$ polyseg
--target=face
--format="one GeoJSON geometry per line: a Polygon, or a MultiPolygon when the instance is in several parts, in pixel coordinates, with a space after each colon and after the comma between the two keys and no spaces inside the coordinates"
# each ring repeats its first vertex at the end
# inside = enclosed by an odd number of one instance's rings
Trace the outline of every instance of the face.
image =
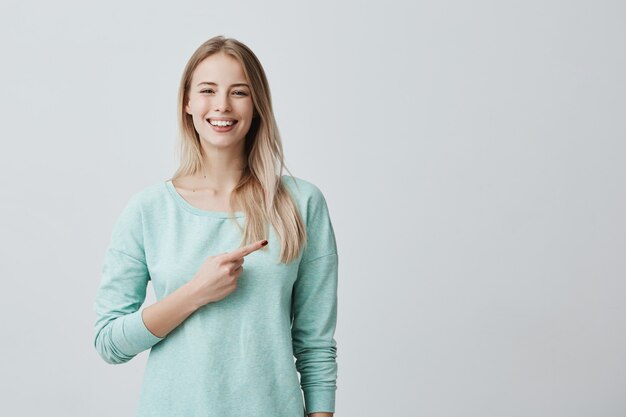
{"type": "Polygon", "coordinates": [[[234,58],[223,53],[216,53],[206,58],[196,67],[191,80],[188,101],[185,106],[185,111],[192,116],[195,128],[202,140],[208,145],[221,148],[236,146],[243,146],[246,134],[250,128],[254,111],[250,88],[240,63],[234,58]],[[215,123],[217,121],[233,122],[231,126],[214,126],[211,122],[215,123]]]}

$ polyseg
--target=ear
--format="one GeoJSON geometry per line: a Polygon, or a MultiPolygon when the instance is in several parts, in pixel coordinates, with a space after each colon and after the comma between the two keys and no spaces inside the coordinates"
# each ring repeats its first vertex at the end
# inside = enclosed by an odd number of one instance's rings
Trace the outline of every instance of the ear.
{"type": "Polygon", "coordinates": [[[189,102],[188,100],[186,105],[185,103],[185,112],[190,115],[191,115],[190,106],[189,107],[189,102]]]}

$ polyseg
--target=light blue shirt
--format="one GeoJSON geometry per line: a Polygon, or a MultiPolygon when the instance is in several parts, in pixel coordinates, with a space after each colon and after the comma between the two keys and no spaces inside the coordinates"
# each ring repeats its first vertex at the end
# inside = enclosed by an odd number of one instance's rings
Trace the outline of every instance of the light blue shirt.
{"type": "MultiPolygon", "coordinates": [[[[296,260],[288,264],[279,263],[280,244],[273,227],[269,227],[268,246],[246,256],[236,290],[223,299],[201,307],[162,339],[147,330],[141,316],[148,283],[151,279],[156,298],[160,300],[190,280],[207,257],[236,249],[240,244],[241,232],[226,212],[210,211],[192,206],[179,194],[170,180],[149,185],[132,196],[117,220],[104,259],[101,282],[93,306],[96,313],[94,344],[99,355],[109,364],[124,364],[142,351],[150,349],[136,412],[136,417],[299,417],[311,412],[334,412],[337,372],[335,331],[337,316],[337,288],[338,256],[334,232],[325,198],[318,187],[302,179],[284,175],[282,181],[296,203],[308,232],[307,245],[296,260]]],[[[243,226],[246,214],[237,211],[236,219],[243,226]]]]}

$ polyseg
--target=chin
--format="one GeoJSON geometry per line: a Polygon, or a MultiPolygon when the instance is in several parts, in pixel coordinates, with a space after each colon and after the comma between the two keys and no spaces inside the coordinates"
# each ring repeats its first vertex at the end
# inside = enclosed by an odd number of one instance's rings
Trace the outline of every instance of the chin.
{"type": "Polygon", "coordinates": [[[207,137],[202,137],[202,141],[211,146],[217,148],[226,148],[238,145],[240,141],[243,142],[246,138],[234,139],[231,137],[225,137],[221,138],[213,136],[207,137]]]}

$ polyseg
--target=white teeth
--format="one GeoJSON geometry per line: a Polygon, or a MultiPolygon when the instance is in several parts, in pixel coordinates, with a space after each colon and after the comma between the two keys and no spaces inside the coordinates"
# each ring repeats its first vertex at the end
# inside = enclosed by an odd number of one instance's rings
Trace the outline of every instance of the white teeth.
{"type": "Polygon", "coordinates": [[[229,126],[235,123],[233,122],[235,121],[222,121],[216,120],[218,121],[212,120],[210,120],[209,123],[215,126],[229,126]]]}

